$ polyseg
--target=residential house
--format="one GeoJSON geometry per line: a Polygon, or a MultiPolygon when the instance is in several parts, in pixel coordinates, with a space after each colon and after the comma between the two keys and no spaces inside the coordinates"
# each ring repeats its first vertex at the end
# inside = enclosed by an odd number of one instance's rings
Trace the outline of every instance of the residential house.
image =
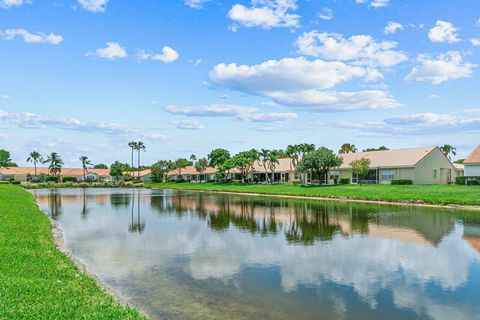
{"type": "MultiPolygon", "coordinates": [[[[3,169],[0,174],[0,180],[13,180],[25,182],[30,180],[30,178],[35,176],[35,167],[9,167],[3,169]]],[[[88,181],[93,181],[110,180],[111,178],[109,169],[88,169],[84,179],[88,181]]],[[[84,172],[83,168],[62,168],[60,173],[60,177],[64,177],[69,176],[75,177],[81,182],[84,178],[84,172]]],[[[50,175],[49,169],[46,167],[37,167],[36,172],[37,176],[44,175],[50,175]]]]}
{"type": "Polygon", "coordinates": [[[465,176],[470,177],[480,177],[480,145],[465,159],[464,163],[465,171],[465,176]]]}

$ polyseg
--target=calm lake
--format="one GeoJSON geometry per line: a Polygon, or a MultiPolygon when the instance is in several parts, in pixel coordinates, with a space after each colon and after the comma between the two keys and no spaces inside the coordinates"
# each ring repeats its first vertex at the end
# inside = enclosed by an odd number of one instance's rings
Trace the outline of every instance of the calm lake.
{"type": "Polygon", "coordinates": [[[354,204],[163,190],[96,189],[32,190],[41,209],[49,214],[63,231],[65,248],[102,281],[130,303],[145,311],[154,319],[475,319],[480,316],[480,213],[421,208],[354,204]]]}

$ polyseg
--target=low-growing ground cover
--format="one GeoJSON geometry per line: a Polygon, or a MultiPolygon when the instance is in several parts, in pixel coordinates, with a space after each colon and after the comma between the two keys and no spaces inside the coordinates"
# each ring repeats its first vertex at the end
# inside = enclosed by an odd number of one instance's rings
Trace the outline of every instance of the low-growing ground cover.
{"type": "Polygon", "coordinates": [[[39,210],[34,201],[32,195],[19,186],[0,184],[0,319],[146,319],[136,310],[129,307],[123,306],[101,288],[96,281],[79,270],[71,260],[57,248],[51,233],[51,225],[46,215],[39,210]]]}
{"type": "Polygon", "coordinates": [[[324,186],[279,184],[278,185],[258,184],[200,183],[147,183],[146,187],[153,188],[166,189],[204,190],[248,193],[269,194],[276,195],[299,196],[333,198],[397,202],[420,203],[443,205],[459,205],[480,206],[480,186],[440,185],[349,185],[324,186]]]}

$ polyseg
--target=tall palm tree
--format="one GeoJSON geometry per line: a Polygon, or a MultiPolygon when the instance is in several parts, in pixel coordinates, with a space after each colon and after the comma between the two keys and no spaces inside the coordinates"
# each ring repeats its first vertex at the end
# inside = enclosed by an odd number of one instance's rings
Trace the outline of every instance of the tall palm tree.
{"type": "Polygon", "coordinates": [[[274,181],[274,176],[277,163],[278,165],[279,163],[278,156],[278,151],[276,150],[271,150],[273,151],[269,152],[268,158],[269,168],[272,174],[271,181],[272,184],[274,181]]]}
{"type": "Polygon", "coordinates": [[[134,167],[134,150],[138,149],[137,148],[137,142],[133,141],[132,141],[128,143],[128,145],[131,149],[131,166],[133,170],[134,167]]]}
{"type": "Polygon", "coordinates": [[[270,179],[268,174],[267,163],[268,163],[271,152],[270,150],[266,149],[261,149],[258,155],[259,155],[259,159],[258,161],[259,165],[262,165],[265,171],[265,175],[268,183],[270,179]]]}
{"type": "Polygon", "coordinates": [[[339,151],[340,154],[356,153],[358,150],[354,144],[353,144],[346,143],[342,145],[339,151]]]}
{"type": "Polygon", "coordinates": [[[136,147],[138,158],[137,157],[138,163],[137,174],[137,178],[139,178],[140,170],[140,152],[142,151],[146,152],[146,147],[144,143],[140,141],[136,143],[136,147]]]}
{"type": "Polygon", "coordinates": [[[452,159],[451,158],[450,154],[454,156],[456,155],[456,147],[454,147],[448,144],[446,144],[441,147],[439,147],[442,152],[450,159],[452,159]]]}
{"type": "Polygon", "coordinates": [[[55,152],[52,152],[43,163],[49,163],[49,171],[53,176],[58,177],[58,176],[61,172],[62,167],[64,164],[59,154],[55,152]]]}
{"type": "Polygon", "coordinates": [[[82,156],[78,159],[81,161],[83,170],[83,179],[85,182],[85,178],[87,172],[88,174],[88,166],[92,166],[92,164],[90,160],[89,160],[87,156],[82,156]]]}
{"type": "Polygon", "coordinates": [[[190,161],[194,162],[198,159],[197,158],[194,154],[191,154],[190,159],[189,157],[190,161]]]}
{"type": "Polygon", "coordinates": [[[36,175],[37,177],[37,163],[39,162],[43,162],[43,158],[41,154],[40,153],[36,151],[32,151],[26,161],[29,162],[33,162],[34,166],[35,177],[36,175]]]}

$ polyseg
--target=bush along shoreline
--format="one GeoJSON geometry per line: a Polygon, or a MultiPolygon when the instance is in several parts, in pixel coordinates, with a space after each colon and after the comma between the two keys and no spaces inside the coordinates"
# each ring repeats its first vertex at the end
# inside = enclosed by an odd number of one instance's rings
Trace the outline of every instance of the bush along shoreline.
{"type": "Polygon", "coordinates": [[[21,184],[24,188],[29,189],[50,189],[73,188],[144,188],[144,182],[140,181],[114,181],[112,182],[60,182],[39,182],[41,183],[22,182],[21,184]]]}

